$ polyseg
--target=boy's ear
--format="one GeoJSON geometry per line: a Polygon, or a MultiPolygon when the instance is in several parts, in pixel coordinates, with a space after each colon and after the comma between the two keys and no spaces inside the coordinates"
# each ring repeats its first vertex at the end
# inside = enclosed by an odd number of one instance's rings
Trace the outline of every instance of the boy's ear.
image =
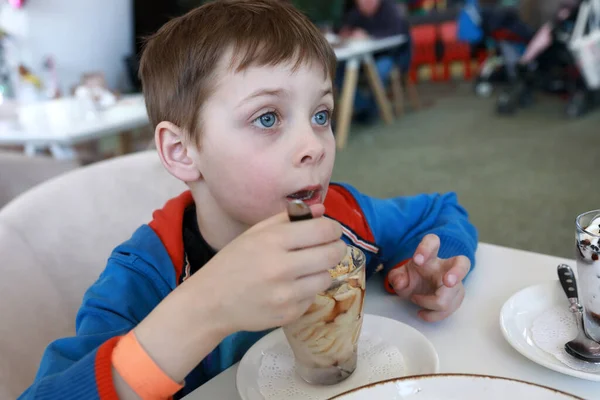
{"type": "Polygon", "coordinates": [[[201,174],[194,160],[190,155],[187,148],[185,137],[185,133],[179,126],[167,121],[162,121],[156,126],[155,133],[155,143],[160,158],[165,168],[176,178],[184,182],[193,182],[201,179],[201,174]]]}

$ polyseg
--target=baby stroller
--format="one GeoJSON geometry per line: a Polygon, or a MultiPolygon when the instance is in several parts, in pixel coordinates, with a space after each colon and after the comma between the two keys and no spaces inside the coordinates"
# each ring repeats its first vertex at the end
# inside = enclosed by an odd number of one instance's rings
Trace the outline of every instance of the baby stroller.
{"type": "MultiPolygon", "coordinates": [[[[574,28],[570,37],[556,37],[556,41],[563,41],[567,45],[578,72],[577,77],[572,86],[572,95],[566,110],[568,117],[576,117],[584,113],[600,101],[600,0],[584,0],[580,6],[574,28]]],[[[560,34],[560,30],[555,33],[560,34]]]]}
{"type": "Polygon", "coordinates": [[[564,82],[564,90],[567,100],[566,113],[568,117],[577,117],[583,115],[597,103],[600,86],[600,0],[580,0],[572,3],[570,8],[560,7],[563,11],[568,10],[568,17],[558,18],[558,15],[542,29],[546,29],[551,44],[537,56],[534,62],[538,68],[534,70],[520,64],[521,75],[510,89],[498,96],[497,111],[502,114],[513,114],[520,105],[530,104],[531,94],[534,87],[539,87],[542,81],[564,82]]]}
{"type": "Polygon", "coordinates": [[[479,73],[475,80],[474,89],[476,94],[483,97],[490,97],[494,88],[494,83],[512,80],[516,77],[516,65],[526,46],[536,31],[520,20],[516,9],[509,7],[496,6],[480,7],[477,0],[466,0],[458,18],[459,39],[470,43],[482,53],[487,54],[481,62],[479,73]]]}

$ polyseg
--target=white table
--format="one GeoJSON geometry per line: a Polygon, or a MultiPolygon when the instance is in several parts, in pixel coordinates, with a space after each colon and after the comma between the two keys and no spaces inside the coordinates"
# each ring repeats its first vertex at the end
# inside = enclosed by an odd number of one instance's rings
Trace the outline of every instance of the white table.
{"type": "MultiPolygon", "coordinates": [[[[481,244],[477,253],[477,266],[467,281],[467,295],[461,308],[447,320],[434,324],[425,323],[416,318],[416,308],[383,291],[381,277],[376,277],[368,282],[365,312],[395,319],[411,325],[423,333],[434,345],[439,355],[442,373],[471,373],[492,375],[519,379],[555,388],[592,400],[600,398],[600,383],[580,379],[549,370],[523,357],[506,342],[499,327],[499,316],[502,305],[513,294],[523,288],[549,280],[556,280],[556,266],[563,262],[575,267],[575,261],[487,244],[481,244]]],[[[188,395],[185,400],[240,400],[236,386],[237,364],[188,395]]]]}
{"type": "Polygon", "coordinates": [[[344,61],[370,54],[400,46],[407,42],[407,38],[405,35],[398,35],[380,39],[368,39],[354,40],[347,42],[347,45],[333,48],[338,61],[344,61]]]}
{"type": "Polygon", "coordinates": [[[0,146],[24,146],[26,154],[34,154],[41,150],[49,149],[55,158],[67,159],[76,157],[72,146],[80,143],[118,134],[147,125],[149,121],[144,100],[141,94],[125,96],[110,108],[92,113],[82,111],[72,99],[62,99],[41,103],[32,114],[30,127],[24,128],[17,118],[10,120],[0,120],[0,146]]]}
{"type": "Polygon", "coordinates": [[[388,124],[393,122],[393,114],[391,105],[387,98],[383,84],[377,72],[373,57],[375,53],[401,46],[406,43],[408,39],[404,34],[381,39],[369,39],[353,40],[340,47],[333,47],[338,61],[346,61],[343,87],[339,104],[338,118],[336,130],[336,141],[338,149],[344,148],[346,144],[352,115],[353,104],[357,85],[359,68],[362,62],[365,66],[368,80],[377,102],[382,119],[388,124]]]}

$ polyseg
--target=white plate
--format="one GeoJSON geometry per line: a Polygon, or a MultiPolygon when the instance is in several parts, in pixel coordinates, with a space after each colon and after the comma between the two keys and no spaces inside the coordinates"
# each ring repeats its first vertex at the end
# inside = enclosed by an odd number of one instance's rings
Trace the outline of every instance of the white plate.
{"type": "Polygon", "coordinates": [[[503,305],[500,315],[500,324],[503,335],[510,345],[527,358],[543,366],[555,371],[587,380],[600,381],[600,374],[579,371],[571,368],[559,361],[552,355],[536,346],[533,340],[531,326],[535,319],[547,310],[562,305],[568,308],[568,302],[560,284],[557,280],[526,288],[516,293],[503,305]]]}
{"type": "MultiPolygon", "coordinates": [[[[433,345],[422,333],[411,327],[395,320],[375,315],[365,314],[361,334],[377,336],[386,342],[397,347],[403,357],[405,369],[405,376],[430,374],[439,372],[439,361],[437,353],[433,345]]],[[[280,343],[288,343],[282,329],[277,329],[264,337],[252,346],[241,360],[238,368],[236,381],[238,392],[243,400],[265,400],[261,394],[258,382],[259,371],[264,351],[280,343]]],[[[338,393],[347,391],[362,384],[351,387],[343,386],[338,393]]],[[[339,385],[348,384],[352,377],[339,385]]]]}
{"type": "Polygon", "coordinates": [[[395,379],[367,386],[339,396],[332,399],[339,400],[352,400],[395,399],[410,400],[414,399],[423,400],[503,400],[507,399],[516,400],[566,400],[583,399],[552,389],[517,380],[479,375],[443,374],[395,379]]]}

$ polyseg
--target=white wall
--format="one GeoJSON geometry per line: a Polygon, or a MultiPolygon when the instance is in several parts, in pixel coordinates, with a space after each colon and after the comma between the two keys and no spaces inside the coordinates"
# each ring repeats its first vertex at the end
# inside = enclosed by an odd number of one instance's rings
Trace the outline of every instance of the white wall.
{"type": "Polygon", "coordinates": [[[21,55],[27,66],[36,72],[40,72],[44,56],[53,55],[56,61],[61,88],[66,93],[78,80],[84,72],[101,71],[105,73],[109,84],[112,88],[124,89],[128,81],[126,77],[124,58],[133,51],[133,13],[131,0],[28,0],[22,10],[7,10],[8,5],[4,3],[0,18],[0,26],[4,26],[9,32],[13,31],[18,41],[21,55]]]}

